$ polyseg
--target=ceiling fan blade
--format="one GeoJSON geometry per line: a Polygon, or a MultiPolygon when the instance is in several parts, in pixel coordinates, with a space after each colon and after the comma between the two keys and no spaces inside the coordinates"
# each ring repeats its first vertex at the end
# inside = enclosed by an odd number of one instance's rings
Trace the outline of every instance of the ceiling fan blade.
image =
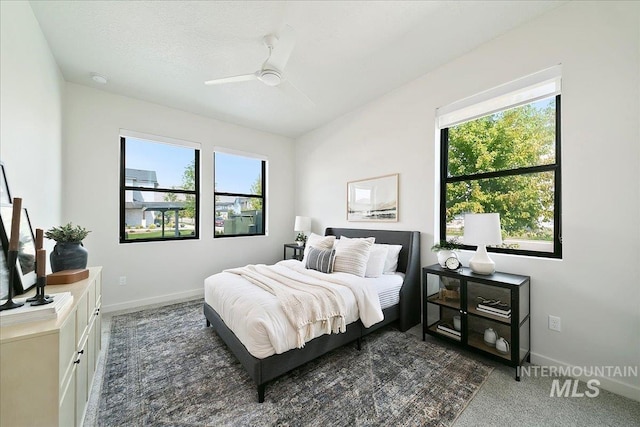
{"type": "Polygon", "coordinates": [[[206,81],[203,83],[206,85],[214,85],[231,83],[247,81],[253,80],[257,79],[257,73],[253,73],[251,74],[241,75],[228,77],[206,81]]]}
{"type": "Polygon", "coordinates": [[[315,107],[316,105],[308,96],[299,89],[289,80],[284,80],[278,87],[288,96],[296,100],[296,102],[304,108],[311,109],[315,107]]]}
{"type": "Polygon", "coordinates": [[[294,30],[290,25],[285,25],[280,31],[277,38],[277,43],[275,43],[269,57],[262,68],[273,69],[282,71],[286,65],[293,50],[296,40],[296,35],[294,30]]]}

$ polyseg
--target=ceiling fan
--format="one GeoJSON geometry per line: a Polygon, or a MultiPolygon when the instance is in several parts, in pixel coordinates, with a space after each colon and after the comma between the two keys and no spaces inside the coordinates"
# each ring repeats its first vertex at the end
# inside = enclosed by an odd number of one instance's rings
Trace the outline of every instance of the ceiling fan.
{"type": "Polygon", "coordinates": [[[289,95],[295,97],[302,103],[309,108],[315,106],[314,102],[287,79],[283,73],[285,67],[291,54],[295,44],[295,32],[291,26],[285,25],[278,36],[271,34],[264,37],[263,41],[265,45],[269,50],[269,55],[260,69],[253,73],[209,80],[204,82],[207,85],[215,85],[233,83],[255,80],[258,80],[268,86],[279,88],[289,95]]]}

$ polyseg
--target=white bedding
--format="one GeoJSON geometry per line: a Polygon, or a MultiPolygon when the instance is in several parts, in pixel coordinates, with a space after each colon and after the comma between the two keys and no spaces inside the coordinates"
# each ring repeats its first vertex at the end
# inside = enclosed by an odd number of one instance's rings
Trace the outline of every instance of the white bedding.
{"type": "MultiPolygon", "coordinates": [[[[235,274],[224,272],[205,278],[205,301],[218,313],[225,323],[235,334],[254,357],[264,358],[277,353],[282,353],[297,347],[297,332],[285,315],[277,298],[270,293],[235,274]]],[[[360,318],[367,328],[383,319],[379,293],[390,295],[398,292],[403,280],[402,275],[384,275],[378,279],[362,278],[346,273],[332,273],[331,278],[346,282],[359,293],[360,308],[354,293],[347,287],[331,283],[343,298],[346,306],[345,320],[348,325],[360,318]]],[[[275,265],[291,269],[293,274],[312,275],[316,277],[324,275],[314,270],[306,270],[301,262],[294,260],[285,260],[275,265]]],[[[314,335],[322,335],[321,324],[316,324],[314,335]]]]}
{"type": "Polygon", "coordinates": [[[396,273],[384,274],[382,276],[375,278],[367,279],[376,290],[379,297],[380,304],[382,309],[385,309],[399,303],[400,295],[400,290],[404,281],[405,274],[397,271],[396,273]]]}

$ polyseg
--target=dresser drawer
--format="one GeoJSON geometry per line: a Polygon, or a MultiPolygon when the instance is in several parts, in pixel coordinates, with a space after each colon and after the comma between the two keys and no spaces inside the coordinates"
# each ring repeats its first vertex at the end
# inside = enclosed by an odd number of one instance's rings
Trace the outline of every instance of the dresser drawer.
{"type": "Polygon", "coordinates": [[[93,313],[94,308],[96,303],[96,289],[95,282],[91,283],[88,289],[88,306],[87,304],[88,309],[88,313],[89,319],[93,313]]]}
{"type": "Polygon", "coordinates": [[[75,409],[76,399],[75,391],[76,375],[76,365],[72,363],[72,368],[69,374],[69,378],[63,381],[61,389],[61,399],[59,405],[59,413],[58,420],[59,426],[74,426],[75,424],[76,413],[75,409]]]}
{"type": "Polygon", "coordinates": [[[84,293],[79,299],[77,304],[76,325],[76,331],[75,331],[77,347],[80,347],[82,341],[86,332],[88,325],[88,294],[84,293]]]}
{"type": "Polygon", "coordinates": [[[101,285],[101,281],[102,275],[98,274],[95,281],[95,296],[96,306],[97,304],[98,306],[101,295],[101,290],[102,292],[101,285]]]}
{"type": "Polygon", "coordinates": [[[70,314],[60,329],[59,336],[59,368],[60,388],[64,387],[73,368],[73,362],[76,351],[76,317],[77,311],[75,308],[70,314]]]}

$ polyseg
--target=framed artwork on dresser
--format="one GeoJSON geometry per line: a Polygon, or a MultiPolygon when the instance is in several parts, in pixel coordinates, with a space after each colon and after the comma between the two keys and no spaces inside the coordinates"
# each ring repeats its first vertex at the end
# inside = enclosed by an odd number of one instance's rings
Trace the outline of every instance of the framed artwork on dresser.
{"type": "Polygon", "coordinates": [[[0,162],[0,205],[10,204],[12,200],[10,194],[6,177],[6,173],[4,163],[0,162]]]}
{"type": "Polygon", "coordinates": [[[8,298],[9,280],[9,270],[7,264],[4,246],[3,246],[0,238],[0,300],[4,300],[8,298]]]}
{"type": "MultiPolygon", "coordinates": [[[[16,276],[14,279],[14,290],[16,295],[22,294],[34,286],[36,282],[35,259],[36,252],[35,247],[35,240],[31,226],[27,210],[23,208],[20,217],[18,256],[16,268],[16,276]]],[[[2,244],[2,256],[6,258],[9,245],[13,212],[13,206],[8,204],[2,204],[0,207],[0,240],[2,244]]]]}

